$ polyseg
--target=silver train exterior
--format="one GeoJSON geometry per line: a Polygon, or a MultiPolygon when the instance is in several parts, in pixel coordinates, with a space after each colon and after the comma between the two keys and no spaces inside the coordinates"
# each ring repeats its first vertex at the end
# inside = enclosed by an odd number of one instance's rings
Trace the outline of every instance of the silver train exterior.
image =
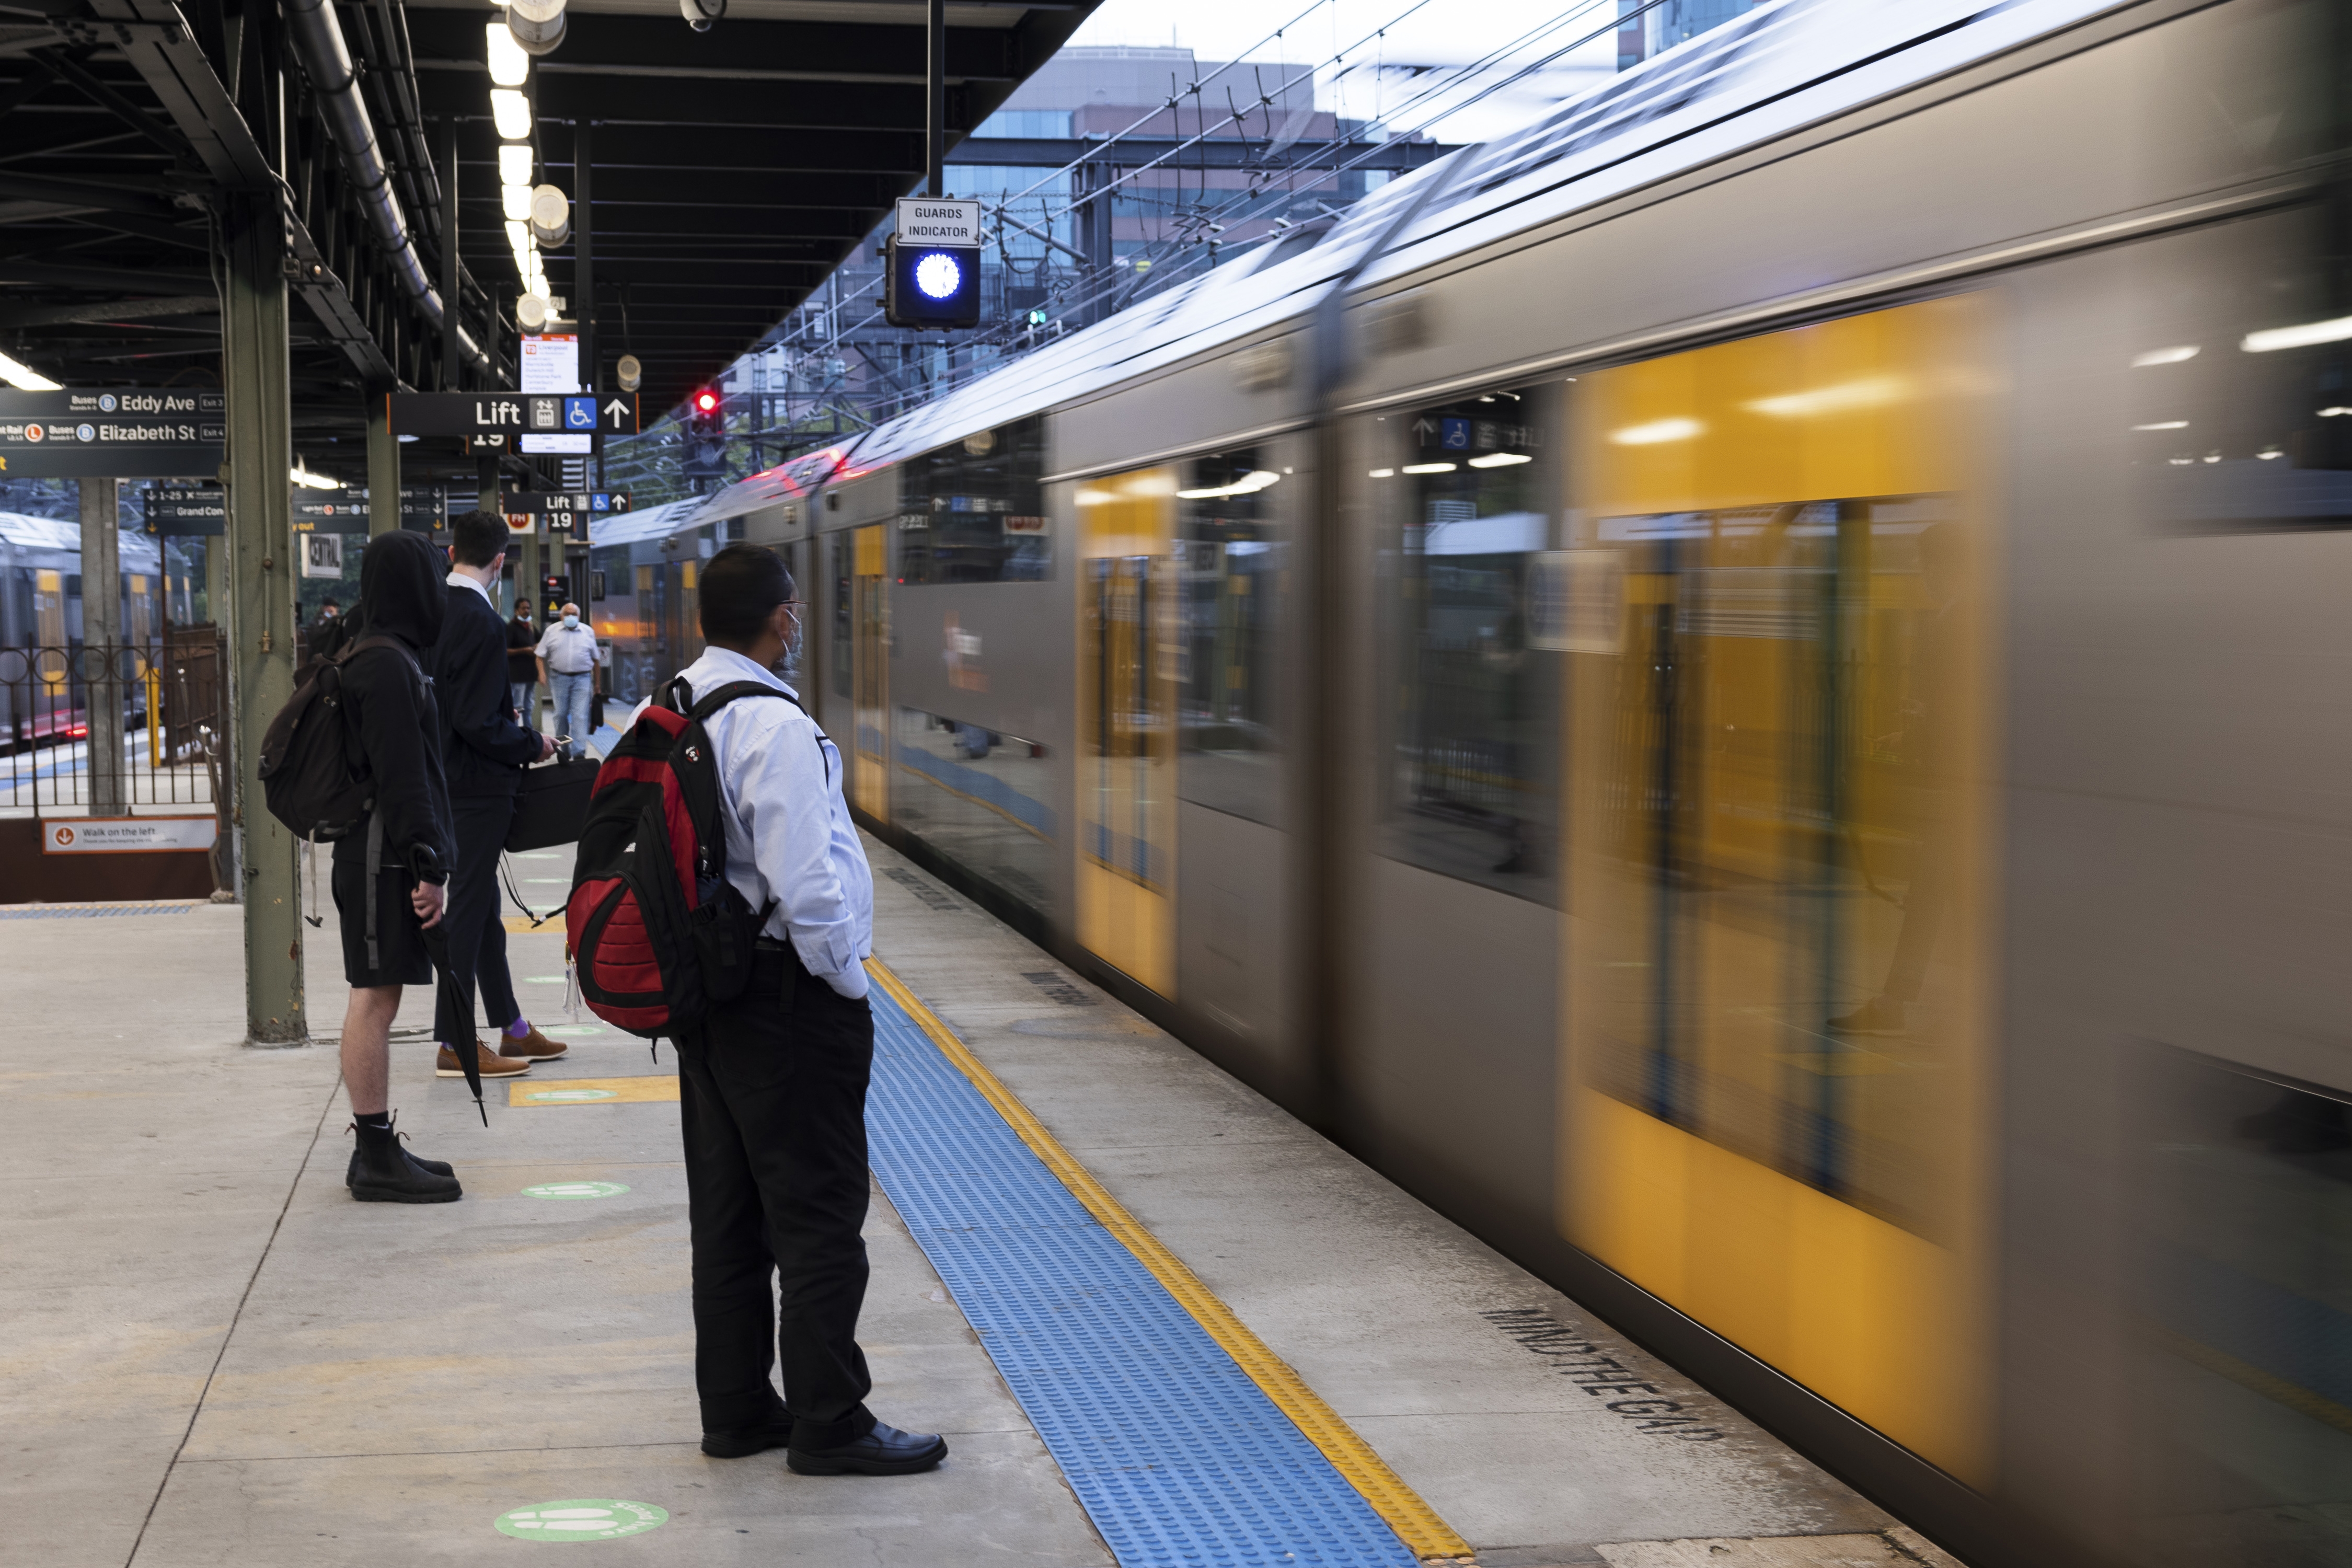
{"type": "MultiPolygon", "coordinates": [[[[1976,1563],[2352,1563],[2352,213],[2345,185],[2351,25],[2340,1],[1783,0],[1653,60],[1538,124],[1381,189],[1338,223],[1138,306],[837,450],[717,498],[702,530],[784,551],[811,602],[802,679],[847,752],[863,820],[1197,1047],[1976,1563]]],[[[1706,1437],[1645,1406],[1661,1444],[1706,1437]]]]}

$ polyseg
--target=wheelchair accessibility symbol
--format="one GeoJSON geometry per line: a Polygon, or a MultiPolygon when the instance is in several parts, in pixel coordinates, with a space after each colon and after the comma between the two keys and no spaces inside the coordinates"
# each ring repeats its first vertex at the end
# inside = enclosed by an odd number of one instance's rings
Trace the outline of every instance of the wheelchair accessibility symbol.
{"type": "Polygon", "coordinates": [[[595,401],[593,396],[567,396],[564,400],[563,413],[564,427],[569,430],[581,431],[593,431],[596,427],[596,413],[595,401]]]}

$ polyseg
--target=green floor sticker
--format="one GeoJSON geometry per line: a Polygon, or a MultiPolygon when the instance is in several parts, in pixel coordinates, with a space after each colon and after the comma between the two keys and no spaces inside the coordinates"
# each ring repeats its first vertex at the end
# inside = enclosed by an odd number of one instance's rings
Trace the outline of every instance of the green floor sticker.
{"type": "Polygon", "coordinates": [[[552,1037],[586,1037],[599,1036],[605,1032],[601,1026],[590,1025],[569,1025],[547,1027],[541,1032],[552,1037]]]}
{"type": "Polygon", "coordinates": [[[618,1500],[566,1500],[510,1510],[496,1520],[496,1530],[513,1538],[530,1540],[602,1540],[638,1534],[658,1527],[669,1518],[667,1511],[656,1505],[618,1500]]]}
{"type": "Polygon", "coordinates": [[[548,1103],[604,1100],[617,1098],[614,1090],[601,1089],[550,1089],[542,1090],[526,1090],[520,1097],[524,1102],[544,1102],[548,1103]]]}
{"type": "Polygon", "coordinates": [[[559,1200],[600,1198],[625,1193],[631,1189],[626,1184],[606,1182],[572,1182],[540,1184],[521,1189],[522,1194],[543,1199],[559,1200]]]}

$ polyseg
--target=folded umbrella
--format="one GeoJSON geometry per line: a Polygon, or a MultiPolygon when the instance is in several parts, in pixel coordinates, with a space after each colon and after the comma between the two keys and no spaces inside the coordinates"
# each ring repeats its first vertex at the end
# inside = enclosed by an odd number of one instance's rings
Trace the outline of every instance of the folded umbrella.
{"type": "MultiPolygon", "coordinates": [[[[436,976],[440,995],[450,1016],[471,1022],[473,1004],[457,980],[451,969],[446,923],[436,921],[433,925],[422,928],[420,934],[436,976]]],[[[450,1048],[458,1056],[467,1088],[471,1091],[484,1127],[488,1127],[487,1111],[483,1102],[478,1047],[473,1039],[451,1043],[450,1048]]],[[[470,1035],[470,1029],[460,1028],[459,1033],[470,1035]]]]}

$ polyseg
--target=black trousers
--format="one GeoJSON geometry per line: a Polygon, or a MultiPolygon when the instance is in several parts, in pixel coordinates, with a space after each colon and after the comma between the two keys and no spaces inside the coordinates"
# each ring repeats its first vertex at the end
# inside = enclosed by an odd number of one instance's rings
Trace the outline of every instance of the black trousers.
{"type": "Polygon", "coordinates": [[[515,797],[509,795],[451,797],[457,858],[449,881],[446,913],[449,962],[465,1012],[460,1016],[446,987],[438,994],[436,1008],[436,1039],[457,1047],[478,1037],[473,1005],[478,984],[492,1028],[502,1029],[520,1016],[507,961],[506,931],[499,914],[498,865],[515,811],[515,797]]]}
{"type": "Polygon", "coordinates": [[[683,1135],[689,1202],[697,1384],[704,1429],[716,1432],[758,1425],[778,1409],[770,1367],[779,1365],[797,1447],[820,1448],[855,1441],[875,1425],[863,1403],[872,1383],[855,1333],[869,1272],[861,1230],[868,1207],[869,1175],[864,1111],[873,1052],[873,1017],[866,1001],[845,999],[807,972],[791,949],[761,942],[745,995],[709,1015],[703,1029],[679,1045],[683,1135]]]}

